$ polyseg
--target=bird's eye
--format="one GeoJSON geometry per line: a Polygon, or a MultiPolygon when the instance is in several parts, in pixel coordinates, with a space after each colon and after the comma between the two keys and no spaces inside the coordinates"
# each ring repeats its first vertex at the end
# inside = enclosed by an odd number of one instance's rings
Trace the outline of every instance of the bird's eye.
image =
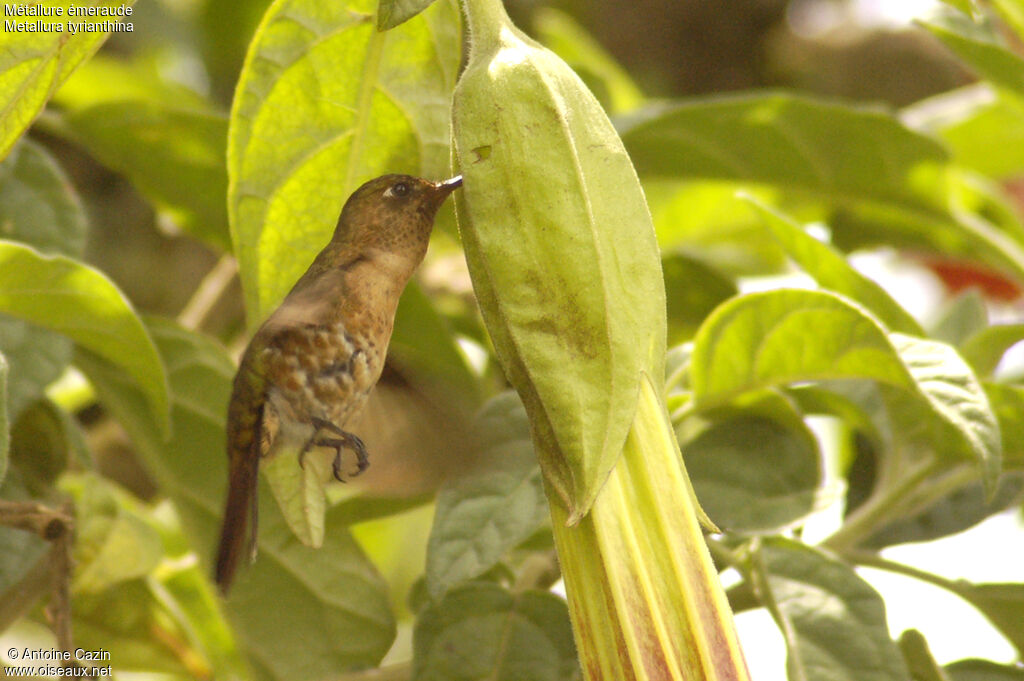
{"type": "Polygon", "coordinates": [[[385,196],[398,197],[405,197],[410,191],[410,186],[404,182],[399,182],[389,187],[385,192],[385,196]]]}

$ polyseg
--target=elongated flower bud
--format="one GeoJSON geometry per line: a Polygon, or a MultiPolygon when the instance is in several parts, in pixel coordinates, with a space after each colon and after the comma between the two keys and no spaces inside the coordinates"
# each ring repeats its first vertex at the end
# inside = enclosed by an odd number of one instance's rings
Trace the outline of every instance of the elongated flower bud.
{"type": "Polygon", "coordinates": [[[665,297],[658,247],[642,189],[623,145],[599,103],[567,64],[513,27],[498,0],[484,0],[467,5],[472,42],[469,63],[456,88],[453,109],[454,161],[465,177],[463,195],[457,199],[459,223],[474,288],[502,368],[526,404],[546,481],[568,507],[568,522],[573,525],[586,513],[620,454],[633,418],[642,373],[662,377],[666,342],[665,297]]]}

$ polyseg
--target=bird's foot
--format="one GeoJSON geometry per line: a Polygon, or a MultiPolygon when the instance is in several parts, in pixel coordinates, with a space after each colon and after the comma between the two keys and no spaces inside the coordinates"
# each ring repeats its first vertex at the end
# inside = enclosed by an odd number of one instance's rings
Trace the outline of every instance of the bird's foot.
{"type": "Polygon", "coordinates": [[[310,442],[300,455],[300,466],[304,453],[313,445],[335,448],[336,453],[332,463],[333,477],[340,482],[346,482],[342,469],[342,449],[349,448],[355,452],[357,459],[357,469],[350,477],[358,476],[369,467],[368,452],[364,444],[360,438],[323,419],[315,418],[311,421],[318,430],[327,430],[340,436],[335,438],[311,438],[310,442]]]}

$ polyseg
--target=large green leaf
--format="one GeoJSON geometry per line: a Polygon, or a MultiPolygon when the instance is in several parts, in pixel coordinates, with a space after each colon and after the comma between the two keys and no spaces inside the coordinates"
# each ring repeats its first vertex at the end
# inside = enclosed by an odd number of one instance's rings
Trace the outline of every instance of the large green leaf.
{"type": "Polygon", "coordinates": [[[496,585],[488,583],[469,583],[452,591],[438,604],[429,606],[418,618],[414,632],[413,681],[474,681],[482,678],[491,681],[572,681],[580,676],[566,605],[560,598],[548,592],[528,591],[513,594],[496,585]]]}
{"type": "Polygon", "coordinates": [[[434,522],[429,540],[425,575],[427,588],[433,598],[438,600],[450,589],[461,582],[480,576],[499,562],[506,552],[531,536],[549,517],[541,473],[534,456],[528,421],[522,404],[515,392],[506,392],[489,401],[480,413],[476,424],[477,438],[487,465],[478,472],[458,478],[443,488],[438,496],[434,522]]]}
{"type": "Polygon", "coordinates": [[[884,604],[880,596],[847,565],[824,553],[795,541],[776,538],[766,541],[754,558],[756,575],[772,615],[778,624],[786,641],[788,678],[794,681],[909,681],[909,676],[897,646],[889,637],[884,604]]]}
{"type": "Polygon", "coordinates": [[[1004,448],[1004,465],[1008,468],[1019,468],[1024,466],[1024,388],[1016,385],[1005,385],[993,383],[986,383],[984,388],[998,420],[1004,448]]]}
{"type": "Polygon", "coordinates": [[[979,463],[988,490],[992,490],[1000,467],[1001,447],[997,422],[978,380],[953,348],[942,343],[896,334],[887,335],[873,317],[844,299],[824,291],[776,290],[738,297],[720,306],[698,331],[690,366],[690,379],[697,405],[705,408],[726,403],[744,393],[805,382],[838,379],[869,379],[906,393],[927,415],[925,425],[933,427],[935,450],[979,463]]]}
{"type": "Polygon", "coordinates": [[[920,325],[879,285],[850,266],[844,256],[809,234],[795,221],[756,199],[747,198],[762,217],[767,227],[789,256],[821,286],[846,296],[862,304],[874,313],[890,330],[919,335],[924,335],[920,325]]]}
{"type": "MultiPolygon", "coordinates": [[[[326,678],[347,669],[377,664],[392,643],[395,627],[384,583],[344,526],[329,523],[324,547],[317,551],[303,546],[293,538],[265,484],[261,486],[262,505],[260,511],[259,559],[239,574],[230,597],[223,606],[235,630],[239,647],[245,652],[259,679],[295,679],[326,678]]],[[[76,360],[96,387],[101,398],[128,430],[147,466],[176,505],[192,543],[208,568],[214,548],[227,481],[227,463],[224,451],[224,419],[234,368],[224,349],[208,339],[165,322],[153,321],[149,326],[168,367],[172,399],[173,437],[165,443],[138,390],[108,365],[82,353],[76,360]]]]}
{"type": "Polygon", "coordinates": [[[168,408],[167,381],[163,365],[150,336],[123,293],[99,271],[62,255],[47,256],[19,243],[0,241],[0,311],[67,336],[80,346],[89,350],[131,376],[143,390],[147,401],[161,426],[166,429],[168,408]]]}
{"type": "Polygon", "coordinates": [[[775,533],[794,524],[814,510],[822,479],[821,462],[816,439],[790,401],[775,393],[766,393],[739,408],[721,409],[694,419],[686,419],[676,429],[690,478],[703,508],[714,523],[723,530],[740,533],[775,533]]]}
{"type": "Polygon", "coordinates": [[[345,198],[364,181],[387,172],[408,172],[438,179],[448,173],[449,104],[460,56],[458,10],[451,0],[439,1],[416,17],[385,33],[375,31],[373,0],[323,3],[312,0],[275,0],[253,39],[236,91],[230,124],[228,146],[229,218],[251,323],[259,322],[287,291],[330,238],[345,198]]]}
{"type": "MultiPolygon", "coordinates": [[[[16,146],[0,165],[0,220],[5,238],[21,242],[46,253],[57,253],[73,257],[80,256],[84,248],[86,229],[85,213],[66,176],[51,156],[42,147],[25,140],[16,146]]],[[[30,325],[26,321],[4,318],[0,320],[0,348],[7,356],[12,369],[9,379],[9,413],[15,419],[27,405],[41,395],[44,387],[59,376],[70,360],[72,349],[72,341],[51,331],[30,325]]]]}
{"type": "MultiPolygon", "coordinates": [[[[46,18],[22,16],[7,20],[22,23],[37,21],[62,24],[59,31],[20,32],[5,31],[0,56],[0,158],[5,157],[15,142],[30,125],[56,90],[82,61],[92,55],[107,38],[108,33],[100,31],[78,31],[72,35],[67,16],[46,18]]],[[[102,7],[131,7],[133,0],[103,0],[72,3],[66,0],[45,3],[49,6],[66,8],[70,5],[102,7]]],[[[107,17],[76,18],[71,19],[76,23],[87,20],[96,22],[107,17]]]]}
{"type": "Polygon", "coordinates": [[[950,169],[948,152],[935,140],[910,130],[889,113],[778,93],[771,93],[653,104],[621,120],[618,127],[639,173],[646,176],[694,180],[721,180],[770,186],[826,207],[835,243],[845,249],[879,243],[926,250],[986,262],[1024,282],[1024,248],[1020,220],[1004,213],[995,225],[957,205],[953,198],[963,188],[963,181],[950,169]]]}
{"type": "Polygon", "coordinates": [[[880,324],[864,311],[836,295],[819,291],[781,289],[741,296],[724,303],[707,319],[696,336],[690,371],[691,386],[698,403],[723,403],[745,392],[806,381],[845,378],[865,378],[910,389],[912,381],[880,324]]]}

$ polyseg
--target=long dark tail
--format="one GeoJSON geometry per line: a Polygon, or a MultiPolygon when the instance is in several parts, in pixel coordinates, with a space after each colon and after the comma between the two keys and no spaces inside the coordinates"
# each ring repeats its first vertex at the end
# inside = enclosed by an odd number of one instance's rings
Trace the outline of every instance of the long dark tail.
{"type": "Polygon", "coordinates": [[[222,525],[215,572],[215,580],[223,595],[227,595],[242,555],[247,554],[251,560],[255,558],[258,523],[258,469],[260,457],[258,438],[252,438],[246,448],[232,450],[230,459],[228,493],[222,525]]]}

